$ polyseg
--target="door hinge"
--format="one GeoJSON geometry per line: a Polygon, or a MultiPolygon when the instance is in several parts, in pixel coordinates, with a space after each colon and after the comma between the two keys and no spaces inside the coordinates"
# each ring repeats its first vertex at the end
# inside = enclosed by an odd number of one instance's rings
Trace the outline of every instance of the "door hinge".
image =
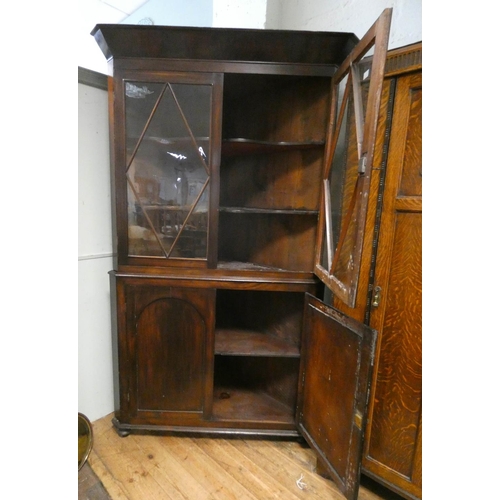
{"type": "Polygon", "coordinates": [[[379,307],[380,303],[381,295],[381,288],[380,286],[376,286],[374,289],[372,300],[372,302],[371,304],[373,308],[375,308],[379,307]]]}
{"type": "Polygon", "coordinates": [[[359,430],[363,429],[362,428],[363,415],[362,414],[359,410],[356,410],[354,416],[354,423],[359,430]]]}
{"type": "Polygon", "coordinates": [[[367,158],[366,153],[360,157],[358,164],[358,172],[359,174],[363,174],[366,172],[367,158]]]}

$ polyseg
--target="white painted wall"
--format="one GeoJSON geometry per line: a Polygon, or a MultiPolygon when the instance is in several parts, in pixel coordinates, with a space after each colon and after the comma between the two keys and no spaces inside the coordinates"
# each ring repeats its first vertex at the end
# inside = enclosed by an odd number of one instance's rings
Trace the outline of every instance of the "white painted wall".
{"type": "Polygon", "coordinates": [[[390,49],[402,46],[422,40],[422,0],[313,0],[268,0],[269,18],[265,28],[306,30],[317,31],[342,31],[355,33],[358,37],[362,37],[385,8],[392,7],[393,11],[389,44],[390,49]]]}
{"type": "Polygon", "coordinates": [[[100,49],[94,39],[90,34],[95,25],[99,23],[118,23],[128,15],[128,14],[115,8],[100,0],[79,0],[78,5],[78,15],[76,24],[77,34],[75,38],[77,43],[78,66],[105,74],[108,72],[107,63],[100,49]]]}
{"type": "Polygon", "coordinates": [[[266,20],[266,8],[267,10],[266,0],[213,0],[213,27],[238,28],[245,28],[254,29],[265,28],[266,20]]]}
{"type": "Polygon", "coordinates": [[[78,330],[78,409],[92,421],[113,411],[113,393],[111,336],[110,298],[108,272],[112,269],[111,202],[110,197],[110,160],[108,120],[108,98],[107,91],[79,83],[78,88],[78,330]]]}
{"type": "Polygon", "coordinates": [[[156,25],[211,27],[213,12],[212,0],[183,0],[181,3],[177,0],[150,0],[120,22],[124,24],[138,24],[141,20],[150,19],[156,25]]]}

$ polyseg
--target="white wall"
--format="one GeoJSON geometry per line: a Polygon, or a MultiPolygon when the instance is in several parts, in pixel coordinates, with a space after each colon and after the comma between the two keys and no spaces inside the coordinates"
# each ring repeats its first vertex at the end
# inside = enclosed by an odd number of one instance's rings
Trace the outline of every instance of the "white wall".
{"type": "Polygon", "coordinates": [[[213,27],[240,28],[265,28],[266,20],[266,0],[213,0],[213,27]]]}
{"type": "Polygon", "coordinates": [[[402,46],[422,40],[422,0],[313,0],[269,0],[269,17],[266,28],[275,28],[320,31],[343,31],[355,33],[358,37],[362,37],[385,8],[392,7],[393,11],[389,44],[390,49],[402,46]]]}
{"type": "Polygon", "coordinates": [[[177,0],[150,0],[120,22],[124,24],[137,24],[144,19],[149,19],[156,25],[211,27],[213,12],[212,0],[184,0],[180,2],[177,0]]]}
{"type": "Polygon", "coordinates": [[[79,83],[78,88],[78,329],[78,409],[92,421],[113,411],[113,394],[111,338],[110,298],[108,273],[113,267],[112,258],[109,137],[108,122],[108,100],[107,91],[79,83]]]}
{"type": "Polygon", "coordinates": [[[90,34],[95,25],[99,23],[118,23],[128,15],[128,14],[115,8],[100,0],[79,0],[78,7],[78,16],[75,28],[78,32],[76,33],[78,66],[91,70],[106,74],[108,70],[106,61],[100,49],[94,39],[90,34]]]}

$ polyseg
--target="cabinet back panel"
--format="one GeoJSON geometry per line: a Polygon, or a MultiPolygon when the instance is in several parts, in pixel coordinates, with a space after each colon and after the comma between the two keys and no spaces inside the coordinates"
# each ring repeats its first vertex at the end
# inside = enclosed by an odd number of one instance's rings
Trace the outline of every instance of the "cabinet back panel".
{"type": "Polygon", "coordinates": [[[269,154],[257,154],[245,156],[237,156],[223,159],[221,166],[220,206],[279,209],[319,210],[320,184],[323,156],[323,147],[316,150],[297,151],[269,154]]]}
{"type": "Polygon", "coordinates": [[[278,337],[299,348],[304,304],[304,293],[252,291],[226,290],[217,290],[216,328],[236,328],[259,331],[278,337]]]}
{"type": "MultiPolygon", "coordinates": [[[[277,400],[294,411],[297,395],[299,364],[299,360],[293,358],[216,356],[214,371],[214,383],[216,387],[222,387],[227,389],[229,396],[232,390],[243,390],[257,393],[261,392],[277,400]]],[[[214,391],[214,397],[218,398],[218,393],[214,391]]]]}
{"type": "Polygon", "coordinates": [[[220,212],[219,241],[219,261],[238,261],[290,271],[302,271],[309,272],[313,270],[314,260],[314,243],[316,239],[317,215],[281,214],[241,214],[220,212]]]}
{"type": "Polygon", "coordinates": [[[330,79],[322,77],[288,77],[272,75],[253,75],[225,74],[224,83],[223,138],[234,138],[239,137],[267,141],[324,141],[326,131],[328,103],[330,92],[330,79]]]}

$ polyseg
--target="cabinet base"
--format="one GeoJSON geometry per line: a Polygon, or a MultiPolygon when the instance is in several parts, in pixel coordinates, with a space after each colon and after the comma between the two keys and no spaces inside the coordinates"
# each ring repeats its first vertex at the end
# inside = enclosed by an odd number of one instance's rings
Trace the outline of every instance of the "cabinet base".
{"type": "Polygon", "coordinates": [[[400,487],[388,480],[375,474],[368,470],[363,466],[361,470],[363,476],[367,476],[365,477],[368,478],[368,481],[373,481],[380,486],[384,487],[400,496],[404,499],[409,500],[421,500],[423,495],[415,495],[408,491],[400,487]]]}
{"type": "Polygon", "coordinates": [[[132,433],[139,433],[170,434],[174,433],[185,434],[223,435],[227,437],[258,437],[299,438],[300,436],[297,430],[271,429],[246,428],[230,427],[217,427],[217,422],[208,422],[206,427],[160,425],[132,424],[121,423],[117,418],[113,418],[112,422],[117,434],[121,437],[125,437],[132,433]]]}

